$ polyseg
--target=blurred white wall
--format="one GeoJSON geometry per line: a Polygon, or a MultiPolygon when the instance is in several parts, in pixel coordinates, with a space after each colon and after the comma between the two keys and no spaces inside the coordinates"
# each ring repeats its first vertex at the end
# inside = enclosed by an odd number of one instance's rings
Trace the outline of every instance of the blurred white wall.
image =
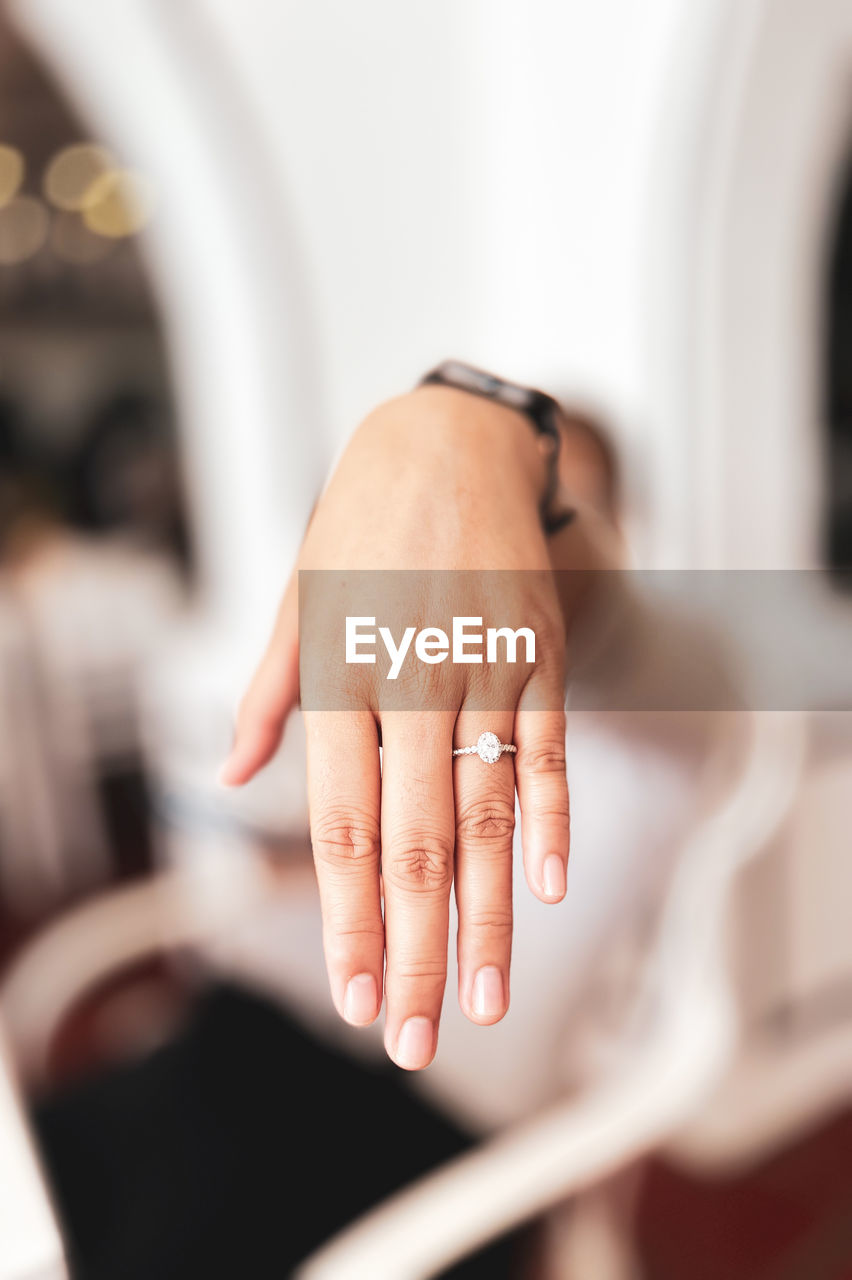
{"type": "Polygon", "coordinates": [[[520,7],[505,0],[443,0],[411,7],[378,0],[355,6],[336,0],[310,4],[202,0],[204,13],[217,24],[283,184],[310,291],[333,433],[339,442],[375,402],[407,386],[432,363],[452,353],[513,376],[567,391],[612,411],[622,434],[648,432],[651,411],[646,352],[650,197],[663,119],[685,11],[676,0],[649,0],[639,7],[626,0],[535,0],[520,7]]]}
{"type": "Polygon", "coordinates": [[[410,384],[430,363],[450,353],[576,397],[610,414],[626,465],[627,528],[640,562],[668,566],[799,567],[817,563],[821,495],[818,362],[822,262],[839,157],[850,123],[844,72],[851,12],[844,0],[648,0],[639,7],[624,0],[438,1],[426,7],[320,0],[313,4],[197,0],[197,12],[214,32],[251,108],[282,190],[310,304],[329,431],[338,444],[374,402],[410,384]],[[755,514],[754,477],[762,480],[760,513],[755,514]]]}
{"type": "Polygon", "coordinates": [[[627,465],[628,529],[639,560],[645,564],[790,567],[814,564],[820,500],[817,344],[820,271],[838,152],[850,124],[845,72],[850,22],[847,0],[654,0],[530,0],[441,0],[420,4],[209,0],[165,7],[142,0],[92,0],[84,9],[65,0],[18,0],[15,10],[96,128],[146,165],[161,181],[162,215],[148,242],[175,357],[204,561],[222,615],[239,609],[263,620],[329,456],[373,403],[411,384],[430,363],[450,353],[579,397],[610,412],[627,465]],[[754,475],[761,473],[761,519],[754,519],[754,475]]]}

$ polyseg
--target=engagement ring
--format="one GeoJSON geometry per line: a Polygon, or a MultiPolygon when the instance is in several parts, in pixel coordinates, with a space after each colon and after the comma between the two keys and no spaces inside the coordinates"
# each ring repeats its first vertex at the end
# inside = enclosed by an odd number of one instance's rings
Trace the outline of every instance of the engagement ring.
{"type": "Polygon", "coordinates": [[[453,750],[453,757],[470,754],[477,754],[484,763],[491,764],[496,763],[503,753],[515,754],[518,748],[514,745],[502,743],[495,733],[485,731],[480,735],[475,746],[464,747],[453,750]]]}

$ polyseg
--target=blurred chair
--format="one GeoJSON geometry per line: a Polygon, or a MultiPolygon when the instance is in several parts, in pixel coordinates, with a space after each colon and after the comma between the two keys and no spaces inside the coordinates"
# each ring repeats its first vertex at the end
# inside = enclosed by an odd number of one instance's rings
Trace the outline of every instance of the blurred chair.
{"type": "Polygon", "coordinates": [[[268,870],[256,859],[237,856],[227,859],[218,858],[161,873],[146,881],[113,889],[69,911],[26,946],[5,977],[0,994],[0,1134],[0,1280],[65,1280],[68,1275],[61,1234],[39,1166],[17,1077],[20,1071],[31,1084],[45,1074],[52,1037],[76,1001],[100,981],[145,957],[197,943],[254,913],[271,888],[268,870]]]}
{"type": "Polygon", "coordinates": [[[13,1056],[0,1024],[0,1177],[0,1280],[67,1280],[63,1246],[30,1134],[17,1084],[13,1056]]]}
{"type": "Polygon", "coordinates": [[[0,886],[5,906],[19,919],[32,918],[75,893],[106,881],[112,871],[109,835],[97,790],[99,781],[137,756],[136,675],[174,626],[181,595],[169,563],[156,555],[79,536],[55,527],[23,566],[0,574],[0,711],[5,724],[16,726],[13,734],[0,735],[0,886]]]}

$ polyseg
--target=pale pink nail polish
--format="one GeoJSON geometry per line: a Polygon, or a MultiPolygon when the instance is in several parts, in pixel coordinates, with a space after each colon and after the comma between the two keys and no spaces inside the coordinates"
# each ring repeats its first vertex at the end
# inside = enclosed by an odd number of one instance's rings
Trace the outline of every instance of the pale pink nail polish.
{"type": "Polygon", "coordinates": [[[424,1017],[417,1016],[409,1018],[403,1025],[398,1036],[395,1059],[399,1066],[409,1070],[415,1070],[426,1066],[432,1058],[434,1035],[432,1022],[424,1017]]]}
{"type": "Polygon", "coordinates": [[[371,974],[363,973],[350,978],[346,988],[343,1005],[343,1014],[346,1021],[353,1025],[363,1025],[373,1021],[378,1011],[378,997],[376,981],[371,974]]]}
{"type": "Polygon", "coordinates": [[[478,1017],[489,1018],[497,1017],[504,1012],[504,991],[502,974],[496,966],[485,966],[476,973],[473,985],[472,1000],[473,1013],[478,1017]]]}
{"type": "Polygon", "coordinates": [[[543,867],[543,887],[545,895],[550,898],[561,899],[566,891],[566,874],[564,862],[562,858],[555,854],[547,857],[543,867]]]}

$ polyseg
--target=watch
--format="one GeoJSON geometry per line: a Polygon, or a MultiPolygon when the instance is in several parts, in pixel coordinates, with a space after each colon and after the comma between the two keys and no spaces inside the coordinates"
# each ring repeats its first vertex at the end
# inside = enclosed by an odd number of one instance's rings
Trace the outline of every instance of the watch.
{"type": "Polygon", "coordinates": [[[551,534],[573,520],[574,511],[553,512],[553,507],[558,485],[558,459],[561,439],[559,430],[560,408],[556,400],[542,391],[506,381],[492,374],[456,360],[446,360],[426,374],[418,385],[439,385],[467,392],[487,399],[518,412],[527,418],[541,441],[546,460],[547,472],[545,490],[540,503],[540,513],[545,532],[551,534]]]}

